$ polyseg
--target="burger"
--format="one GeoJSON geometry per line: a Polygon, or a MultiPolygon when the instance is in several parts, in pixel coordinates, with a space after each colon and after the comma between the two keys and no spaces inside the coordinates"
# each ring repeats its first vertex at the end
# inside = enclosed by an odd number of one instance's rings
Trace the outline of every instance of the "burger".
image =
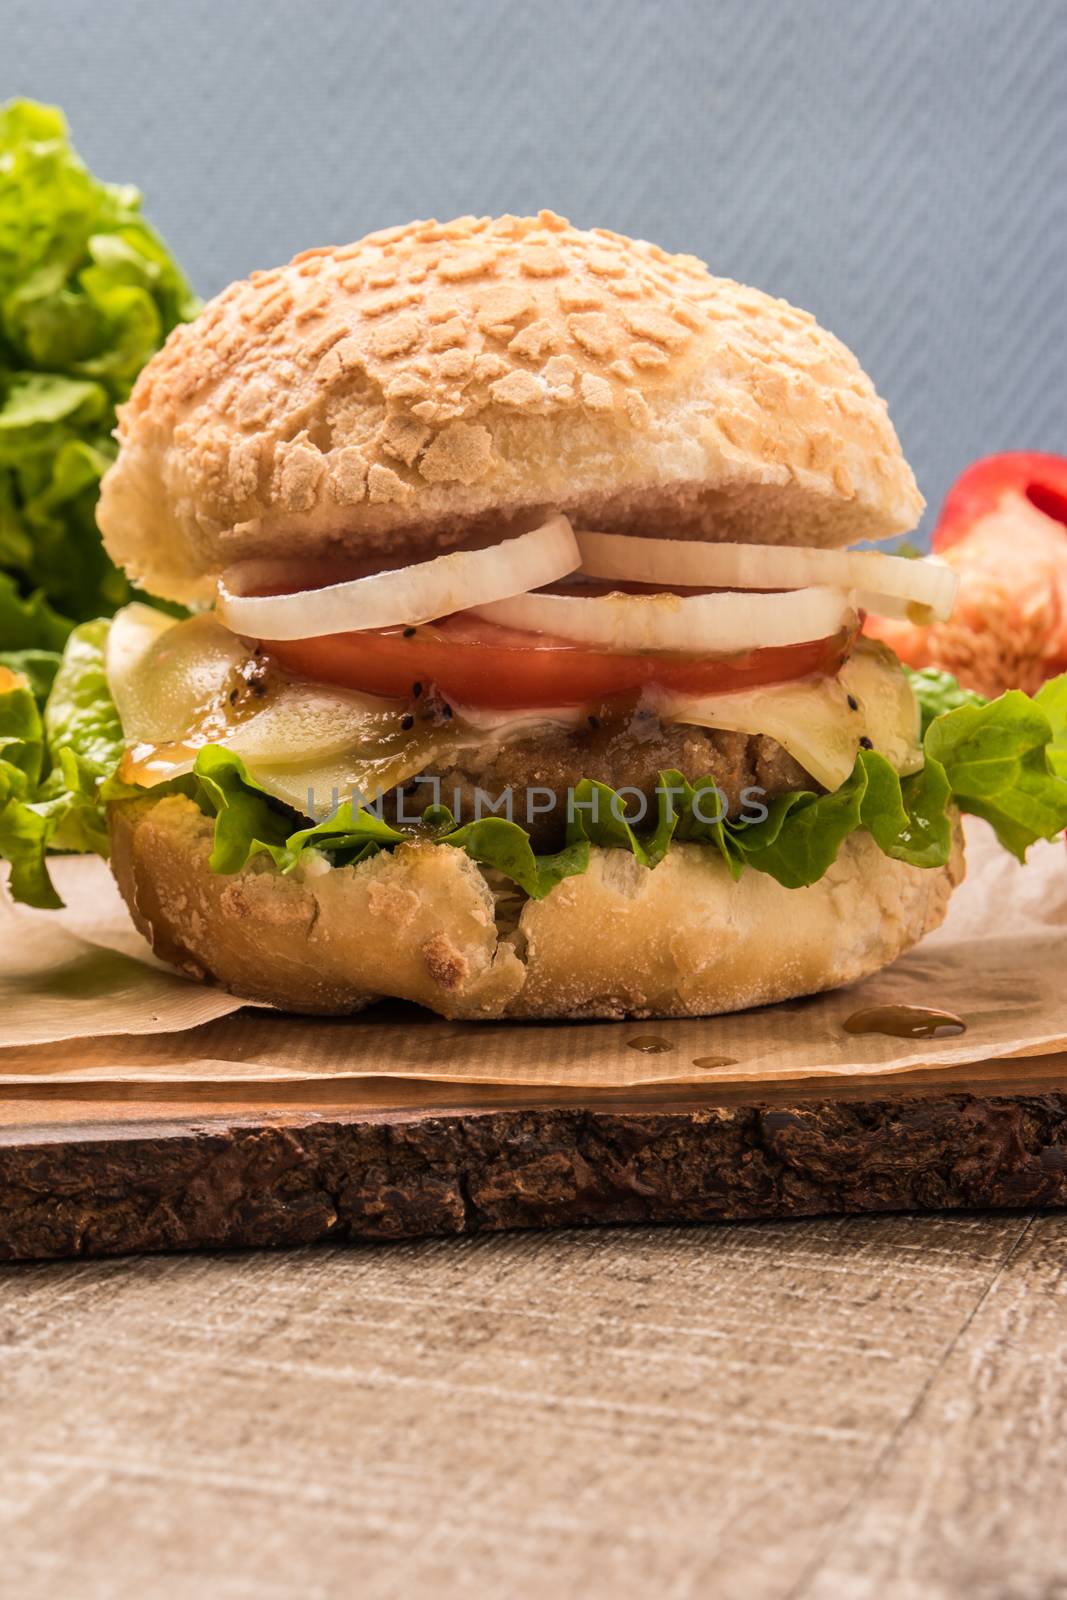
{"type": "Polygon", "coordinates": [[[161,957],[190,974],[287,1010],[341,1014],[395,996],[459,1019],[705,1016],[811,993],[870,975],[938,925],[963,870],[959,809],[985,816],[1015,852],[1067,822],[1067,784],[1054,771],[1054,716],[1020,694],[986,705],[935,674],[922,680],[861,632],[865,614],[926,621],[948,617],[958,580],[945,565],[848,547],[911,530],[924,506],[882,401],[850,352],[803,311],[709,272],[698,259],[543,214],[412,224],[304,255],[229,287],[148,364],[120,416],[118,457],[103,482],[98,518],[109,554],[141,590],[172,605],[131,604],[80,651],[99,654],[98,690],[112,708],[121,743],[86,803],[105,805],[110,863],[135,921],[161,957]]]}

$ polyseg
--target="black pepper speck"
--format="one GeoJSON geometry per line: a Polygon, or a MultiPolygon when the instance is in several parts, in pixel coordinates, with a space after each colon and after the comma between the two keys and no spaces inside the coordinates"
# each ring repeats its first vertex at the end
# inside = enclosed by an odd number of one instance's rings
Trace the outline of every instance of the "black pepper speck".
{"type": "Polygon", "coordinates": [[[847,697],[847,704],[851,710],[856,711],[860,708],[857,699],[852,695],[850,693],[847,697]]]}
{"type": "Polygon", "coordinates": [[[859,740],[860,745],[863,749],[870,750],[874,749],[873,742],[868,736],[864,735],[859,740]]]}

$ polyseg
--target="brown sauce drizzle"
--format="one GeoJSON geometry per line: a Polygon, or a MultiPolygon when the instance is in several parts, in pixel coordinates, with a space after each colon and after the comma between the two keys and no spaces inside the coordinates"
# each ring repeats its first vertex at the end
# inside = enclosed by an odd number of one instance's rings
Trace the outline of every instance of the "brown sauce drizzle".
{"type": "Polygon", "coordinates": [[[878,1033],[893,1037],[923,1039],[958,1035],[966,1032],[966,1023],[955,1013],[911,1005],[888,1005],[857,1011],[847,1018],[843,1025],[846,1032],[855,1034],[878,1033]]]}

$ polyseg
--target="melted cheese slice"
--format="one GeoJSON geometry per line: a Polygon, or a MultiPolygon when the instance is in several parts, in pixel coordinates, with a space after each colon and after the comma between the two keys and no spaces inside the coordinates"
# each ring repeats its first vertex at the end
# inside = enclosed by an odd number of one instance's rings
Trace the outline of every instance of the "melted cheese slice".
{"type": "Polygon", "coordinates": [[[863,738],[902,775],[916,771],[924,764],[920,738],[920,712],[908,678],[891,652],[871,641],[860,640],[837,676],[806,679],[709,697],[656,696],[655,704],[663,720],[772,737],[827,790],[837,789],[851,774],[863,738]]]}
{"type": "Polygon", "coordinates": [[[106,673],[129,747],[121,771],[125,781],[151,786],[191,771],[201,746],[218,742],[242,757],[251,775],[269,792],[301,812],[327,815],[343,800],[355,797],[369,802],[427,767],[450,742],[448,731],[417,724],[406,730],[402,725],[405,703],[318,684],[278,681],[260,699],[239,672],[249,661],[249,648],[209,615],[178,622],[144,605],[133,604],[116,615],[109,634],[106,673]]]}
{"type": "Polygon", "coordinates": [[[236,671],[248,657],[248,648],[206,614],[181,622],[144,604],[134,603],[117,613],[109,629],[104,663],[109,686],[127,741],[180,742],[239,681],[236,671]]]}

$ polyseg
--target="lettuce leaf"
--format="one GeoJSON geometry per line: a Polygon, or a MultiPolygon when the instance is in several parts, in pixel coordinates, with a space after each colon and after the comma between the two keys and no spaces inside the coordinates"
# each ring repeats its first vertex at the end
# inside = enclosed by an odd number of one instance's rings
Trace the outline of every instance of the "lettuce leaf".
{"type": "MultiPolygon", "coordinates": [[[[10,891],[16,900],[51,909],[63,904],[46,868],[49,850],[108,853],[106,818],[99,796],[101,780],[116,769],[124,750],[121,726],[104,677],[104,653],[108,624],[98,620],[73,629],[42,712],[30,679],[0,694],[0,856],[11,862],[10,891]]],[[[17,658],[7,664],[18,671],[17,658]]]]}
{"type": "Polygon", "coordinates": [[[962,810],[983,817],[994,829],[1000,843],[1020,860],[1025,860],[1026,849],[1039,838],[1053,838],[1067,823],[1067,781],[1056,773],[1049,753],[1054,741],[1054,728],[1041,705],[1018,690],[1011,690],[986,705],[964,705],[933,720],[923,743],[928,761],[939,762],[948,775],[953,796],[962,810]]]}
{"type": "Polygon", "coordinates": [[[45,742],[40,710],[30,687],[17,684],[0,692],[0,854],[11,863],[10,890],[15,899],[35,906],[54,907],[61,903],[49,879],[44,862],[45,852],[55,830],[54,806],[40,797],[40,781],[45,760],[45,742]]]}
{"type": "MultiPolygon", "coordinates": [[[[27,596],[21,594],[13,577],[0,570],[0,647],[6,650],[42,649],[60,653],[72,626],[68,620],[58,615],[48,603],[42,590],[38,589],[27,596]]],[[[0,500],[0,523],[3,515],[2,504],[0,500]]],[[[3,477],[3,470],[0,466],[0,484],[3,477]]]]}
{"type": "Polygon", "coordinates": [[[1034,702],[1048,719],[1052,732],[1052,741],[1048,749],[1049,762],[1052,769],[1059,777],[1067,779],[1067,672],[1045,683],[1034,698],[1034,702]]]}
{"type": "Polygon", "coordinates": [[[140,368],[178,322],[195,315],[198,304],[164,244],[140,215],[141,197],[133,187],[101,183],[85,168],[70,143],[65,122],[59,110],[24,100],[0,106],[0,649],[59,649],[74,622],[115,610],[129,596],[129,586],[108,560],[94,522],[99,479],[114,456],[115,405],[125,399],[140,368]]]}
{"type": "Polygon", "coordinates": [[[111,774],[124,754],[124,739],[119,717],[108,687],[105,669],[105,654],[109,625],[106,620],[98,619],[78,626],[71,634],[56,674],[44,711],[44,729],[50,747],[57,752],[69,750],[85,773],[98,780],[111,774]]]}
{"type": "Polygon", "coordinates": [[[921,735],[925,735],[931,723],[936,717],[965,705],[982,706],[988,702],[976,692],[962,687],[951,673],[935,668],[914,669],[902,664],[920,708],[921,718],[921,735]]]}
{"type": "Polygon", "coordinates": [[[62,658],[60,652],[37,649],[0,651],[0,666],[25,678],[39,708],[43,708],[53,683],[62,658]]]}
{"type": "Polygon", "coordinates": [[[528,834],[517,824],[499,816],[480,819],[436,835],[436,842],[448,844],[461,849],[480,865],[497,871],[516,884],[532,899],[541,900],[564,878],[586,872],[590,859],[589,841],[577,839],[569,841],[562,850],[553,854],[535,855],[528,834]]]}
{"type": "MultiPolygon", "coordinates": [[[[299,866],[307,851],[323,851],[335,865],[354,865],[383,849],[418,837],[456,846],[483,865],[501,872],[535,898],[541,898],[563,877],[588,867],[589,844],[569,846],[556,856],[535,856],[526,830],[504,818],[488,817],[460,826],[445,806],[428,807],[420,829],[397,830],[372,810],[345,802],[324,822],[294,827],[295,814],[272,798],[250,774],[239,756],[221,747],[208,745],[200,751],[193,771],[152,789],[153,796],[183,793],[216,821],[210,868],[217,873],[236,873],[256,854],[267,853],[281,872],[289,873],[299,866]]],[[[112,779],[100,792],[106,801],[145,799],[146,790],[112,779]]]]}

